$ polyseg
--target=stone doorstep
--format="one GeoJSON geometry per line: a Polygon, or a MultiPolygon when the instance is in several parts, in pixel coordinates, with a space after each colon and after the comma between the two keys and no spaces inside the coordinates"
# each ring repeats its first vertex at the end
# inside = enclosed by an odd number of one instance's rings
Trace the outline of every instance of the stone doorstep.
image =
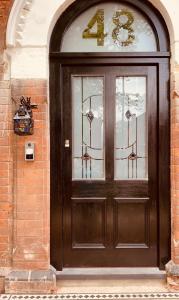
{"type": "MultiPolygon", "coordinates": [[[[56,279],[56,273],[52,270],[47,270],[25,271],[17,271],[13,270],[15,271],[10,272],[5,279],[5,293],[14,294],[26,294],[24,293],[33,294],[37,293],[42,294],[51,294],[57,292],[56,279]]],[[[179,266],[176,266],[171,260],[166,266],[167,279],[167,283],[169,291],[174,292],[179,291],[179,266]]]]}
{"type": "Polygon", "coordinates": [[[51,270],[39,270],[35,271],[11,271],[5,279],[5,293],[11,293],[9,294],[18,293],[43,293],[50,294],[55,292],[56,290],[56,277],[55,273],[51,270]]]}
{"type": "Polygon", "coordinates": [[[178,291],[179,291],[179,265],[175,265],[175,264],[172,260],[168,262],[165,267],[166,268],[167,280],[167,284],[169,291],[173,292],[178,291]]]}

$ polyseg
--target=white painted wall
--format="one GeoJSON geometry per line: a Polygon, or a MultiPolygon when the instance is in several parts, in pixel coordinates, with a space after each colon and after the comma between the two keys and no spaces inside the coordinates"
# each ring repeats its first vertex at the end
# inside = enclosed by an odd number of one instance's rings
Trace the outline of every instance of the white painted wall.
{"type": "MultiPolygon", "coordinates": [[[[9,19],[7,31],[7,37],[6,41],[8,54],[11,58],[11,78],[48,78],[48,52],[50,35],[57,20],[61,14],[74,0],[15,0],[9,19]]],[[[179,0],[148,0],[160,10],[165,19],[171,35],[172,50],[175,51],[175,60],[179,65],[179,0]]]]}
{"type": "Polygon", "coordinates": [[[45,47],[19,47],[11,48],[8,52],[11,57],[11,76],[9,77],[18,79],[23,78],[29,79],[34,78],[40,78],[44,79],[47,78],[48,72],[48,59],[47,61],[48,54],[47,47],[43,46],[45,47]]]}

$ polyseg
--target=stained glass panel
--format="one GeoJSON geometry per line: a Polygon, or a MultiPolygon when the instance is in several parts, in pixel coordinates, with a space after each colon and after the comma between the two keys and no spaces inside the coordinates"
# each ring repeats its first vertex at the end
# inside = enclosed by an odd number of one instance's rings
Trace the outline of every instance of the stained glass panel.
{"type": "Polygon", "coordinates": [[[72,76],[72,92],[73,114],[73,151],[72,158],[73,162],[72,166],[72,176],[74,180],[81,179],[104,179],[105,174],[104,173],[104,131],[103,124],[104,120],[103,111],[103,87],[103,77],[72,76]]]}
{"type": "Polygon", "coordinates": [[[116,118],[115,141],[115,179],[148,179],[148,144],[147,139],[148,133],[146,106],[146,77],[118,77],[116,80],[116,118]]]}

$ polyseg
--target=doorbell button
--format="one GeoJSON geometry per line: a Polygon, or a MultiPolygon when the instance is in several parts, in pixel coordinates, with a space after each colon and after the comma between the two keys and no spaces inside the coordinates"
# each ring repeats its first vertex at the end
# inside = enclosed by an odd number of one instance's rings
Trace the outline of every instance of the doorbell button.
{"type": "Polygon", "coordinates": [[[35,146],[33,142],[28,142],[26,143],[25,144],[25,161],[34,161],[34,152],[35,146]]]}

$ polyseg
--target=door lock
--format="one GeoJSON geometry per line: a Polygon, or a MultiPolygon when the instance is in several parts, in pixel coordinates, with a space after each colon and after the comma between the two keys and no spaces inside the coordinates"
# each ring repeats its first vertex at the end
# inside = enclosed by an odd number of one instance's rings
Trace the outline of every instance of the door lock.
{"type": "Polygon", "coordinates": [[[70,141],[69,140],[65,140],[65,148],[69,148],[70,146],[70,141]]]}

